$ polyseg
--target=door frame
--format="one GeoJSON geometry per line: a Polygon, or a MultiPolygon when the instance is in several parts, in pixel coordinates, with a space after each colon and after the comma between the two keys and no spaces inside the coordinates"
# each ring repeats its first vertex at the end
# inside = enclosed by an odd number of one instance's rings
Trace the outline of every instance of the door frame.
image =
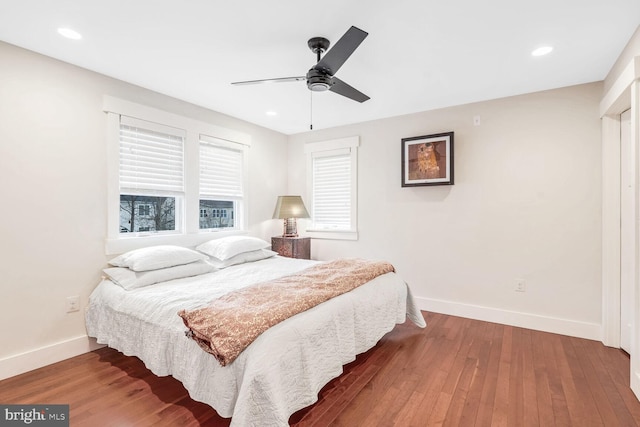
{"type": "Polygon", "coordinates": [[[636,278],[636,272],[640,258],[638,250],[638,211],[637,199],[639,192],[637,185],[638,179],[637,165],[638,167],[637,152],[638,148],[631,139],[631,129],[630,125],[631,115],[631,110],[629,109],[620,114],[621,172],[621,207],[620,236],[621,242],[620,249],[621,253],[620,296],[620,348],[631,354],[631,338],[633,334],[629,327],[632,323],[631,317],[634,310],[631,306],[633,302],[633,289],[636,278]]]}
{"type": "MultiPolygon", "coordinates": [[[[602,341],[605,345],[620,348],[620,196],[621,192],[620,171],[620,114],[627,109],[631,109],[631,141],[636,147],[640,147],[640,56],[633,58],[600,102],[600,115],[602,119],[602,341]]],[[[640,330],[640,263],[636,263],[633,298],[632,333],[630,358],[631,388],[640,400],[640,339],[636,339],[640,330]]],[[[636,188],[639,188],[638,172],[640,164],[640,153],[636,152],[636,188]]],[[[636,200],[636,225],[640,219],[638,202],[640,196],[636,200]]],[[[640,236],[636,235],[636,253],[640,236]]]]}

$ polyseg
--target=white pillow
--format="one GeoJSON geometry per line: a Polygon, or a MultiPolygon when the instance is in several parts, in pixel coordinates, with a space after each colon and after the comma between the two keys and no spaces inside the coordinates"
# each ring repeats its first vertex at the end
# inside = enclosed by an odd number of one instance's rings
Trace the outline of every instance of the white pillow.
{"type": "Polygon", "coordinates": [[[194,276],[211,272],[216,269],[205,261],[200,260],[192,263],[154,270],[137,272],[128,268],[118,267],[106,268],[103,271],[112,281],[127,290],[130,290],[158,283],[175,279],[194,276]]]}
{"type": "Polygon", "coordinates": [[[260,249],[255,251],[244,252],[225,260],[220,260],[216,258],[211,257],[208,262],[216,268],[221,269],[234,265],[242,264],[243,263],[252,262],[272,257],[278,253],[267,249],[260,249]]]}
{"type": "Polygon", "coordinates": [[[258,238],[246,236],[231,236],[222,238],[211,240],[196,247],[196,250],[222,261],[226,260],[232,257],[242,253],[264,249],[270,247],[270,244],[265,241],[258,238]]]}
{"type": "Polygon", "coordinates": [[[169,245],[161,245],[159,246],[153,246],[134,250],[123,254],[109,261],[109,264],[118,267],[126,267],[136,271],[146,271],[187,264],[201,260],[206,260],[206,256],[196,251],[184,247],[169,245]]]}

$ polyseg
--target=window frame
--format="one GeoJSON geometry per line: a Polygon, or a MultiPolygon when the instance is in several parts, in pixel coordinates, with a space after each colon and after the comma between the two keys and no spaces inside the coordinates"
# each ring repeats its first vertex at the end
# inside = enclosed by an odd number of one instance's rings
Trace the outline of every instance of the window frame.
{"type": "Polygon", "coordinates": [[[357,216],[357,206],[358,148],[360,144],[359,136],[352,136],[343,138],[309,143],[305,144],[305,149],[307,172],[307,197],[311,219],[306,230],[306,236],[314,238],[323,239],[346,240],[358,240],[357,216]],[[314,156],[328,156],[345,153],[343,152],[348,149],[351,161],[350,180],[350,203],[351,207],[350,216],[350,226],[348,230],[331,230],[316,228],[313,220],[314,214],[313,209],[314,205],[313,182],[313,160],[314,156]]]}
{"type": "Polygon", "coordinates": [[[248,183],[248,150],[251,145],[251,136],[247,134],[158,109],[106,95],[103,98],[103,110],[106,114],[107,180],[107,235],[105,243],[105,251],[106,255],[122,253],[130,250],[153,245],[170,244],[185,246],[195,246],[212,238],[212,232],[219,236],[248,234],[248,214],[249,198],[246,184],[248,183]],[[181,230],[171,234],[155,233],[120,233],[119,216],[120,202],[119,173],[120,115],[185,130],[186,134],[184,145],[184,179],[185,193],[181,209],[183,226],[181,230]],[[244,202],[240,209],[237,228],[231,230],[217,229],[199,229],[199,140],[201,134],[214,136],[215,138],[243,145],[244,152],[244,163],[243,178],[245,185],[244,202]]]}
{"type": "MultiPolygon", "coordinates": [[[[202,145],[217,147],[225,150],[229,150],[239,152],[241,156],[241,165],[243,173],[240,184],[241,188],[241,195],[224,195],[220,194],[206,195],[199,191],[198,207],[200,208],[200,200],[215,201],[221,201],[232,202],[236,213],[233,218],[234,222],[234,227],[214,228],[199,228],[202,232],[211,231],[229,231],[242,229],[242,224],[247,224],[246,215],[246,196],[248,185],[248,164],[247,147],[239,144],[209,135],[204,134],[200,134],[198,147],[199,159],[201,154],[202,145]]],[[[223,215],[211,215],[215,218],[223,218],[223,215]]],[[[199,169],[199,176],[198,178],[200,182],[200,166],[199,169]]],[[[224,218],[228,217],[225,213],[224,218]]]]}
{"type": "MultiPolygon", "coordinates": [[[[184,211],[182,207],[185,193],[184,171],[185,161],[184,156],[186,136],[186,132],[182,129],[128,116],[120,115],[119,122],[119,192],[122,206],[122,195],[139,196],[152,198],[161,197],[173,198],[173,228],[149,231],[150,226],[138,227],[137,231],[129,232],[128,237],[140,237],[142,233],[151,234],[174,234],[182,232],[184,226],[183,217],[184,211]],[[164,170],[167,160],[171,165],[166,176],[159,182],[154,180],[150,181],[144,176],[137,177],[137,168],[139,160],[144,164],[150,162],[154,172],[158,172],[160,167],[164,170]],[[123,161],[121,157],[123,150],[123,129],[126,141],[124,148],[137,146],[141,151],[141,160],[137,155],[125,157],[124,162],[127,170],[124,181],[130,185],[123,185],[123,161]],[[176,158],[178,151],[162,158],[159,164],[156,156],[146,157],[150,150],[154,151],[160,146],[171,149],[180,147],[179,153],[180,159],[176,158]],[[158,146],[157,137],[162,140],[158,146]],[[174,175],[176,171],[180,171],[180,175],[174,175]],[[134,141],[139,138],[139,143],[134,141]]],[[[140,204],[138,208],[137,216],[139,221],[148,222],[150,216],[155,214],[151,204],[140,204]]],[[[119,215],[122,221],[122,209],[119,215]]],[[[132,215],[136,216],[134,207],[132,215]]]]}

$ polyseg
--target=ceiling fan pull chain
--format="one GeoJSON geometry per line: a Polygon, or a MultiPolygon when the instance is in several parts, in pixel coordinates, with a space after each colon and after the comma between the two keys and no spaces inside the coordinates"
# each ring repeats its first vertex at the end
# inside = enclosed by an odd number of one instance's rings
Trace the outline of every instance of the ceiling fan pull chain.
{"type": "Polygon", "coordinates": [[[313,130],[313,91],[310,91],[310,130],[313,130]]]}

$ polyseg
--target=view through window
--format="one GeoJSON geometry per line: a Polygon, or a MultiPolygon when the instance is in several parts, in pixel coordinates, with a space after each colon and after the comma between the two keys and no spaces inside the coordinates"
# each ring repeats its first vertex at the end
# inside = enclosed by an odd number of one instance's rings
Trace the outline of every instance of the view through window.
{"type": "Polygon", "coordinates": [[[232,201],[210,200],[200,200],[200,210],[199,227],[200,229],[223,228],[233,228],[235,225],[235,203],[232,201]]]}
{"type": "Polygon", "coordinates": [[[142,232],[165,231],[175,230],[176,197],[134,195],[120,194],[120,233],[135,232],[142,232]]]}

